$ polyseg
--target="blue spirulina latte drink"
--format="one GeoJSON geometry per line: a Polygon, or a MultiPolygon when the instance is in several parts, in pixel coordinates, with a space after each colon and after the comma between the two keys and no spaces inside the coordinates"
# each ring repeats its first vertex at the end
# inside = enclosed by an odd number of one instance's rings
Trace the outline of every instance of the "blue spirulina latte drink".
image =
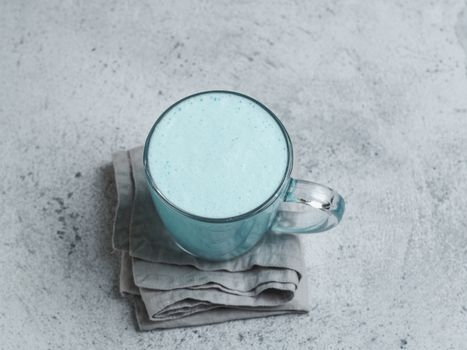
{"type": "Polygon", "coordinates": [[[146,141],[144,159],[149,188],[158,213],[169,233],[180,248],[195,256],[211,260],[226,260],[242,254],[252,248],[274,224],[275,231],[296,233],[323,231],[337,224],[343,214],[343,202],[338,194],[327,187],[289,178],[292,167],[292,146],[287,132],[275,115],[263,105],[248,96],[228,91],[209,91],[190,96],[173,105],[156,121],[146,141]],[[307,204],[326,213],[325,218],[304,227],[295,227],[286,220],[278,225],[278,209],[283,200],[307,204]],[[294,191],[308,191],[307,198],[295,198],[294,191]]]}
{"type": "Polygon", "coordinates": [[[148,150],[148,167],[160,191],[166,199],[179,208],[192,214],[208,218],[227,218],[237,216],[253,210],[267,200],[280,185],[286,172],[288,155],[286,139],[280,127],[265,109],[256,103],[240,95],[215,92],[195,96],[183,101],[166,113],[155,129],[148,150]]]}

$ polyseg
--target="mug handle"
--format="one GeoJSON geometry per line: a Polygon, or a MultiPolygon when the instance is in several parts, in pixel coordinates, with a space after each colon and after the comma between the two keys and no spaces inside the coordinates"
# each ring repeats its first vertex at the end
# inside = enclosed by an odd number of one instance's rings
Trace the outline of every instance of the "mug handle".
{"type": "Polygon", "coordinates": [[[302,180],[290,179],[290,183],[286,194],[284,200],[279,209],[274,223],[271,230],[277,233],[314,233],[326,231],[337,225],[342,219],[345,208],[345,204],[343,198],[335,191],[328,187],[313,182],[302,180]]]}

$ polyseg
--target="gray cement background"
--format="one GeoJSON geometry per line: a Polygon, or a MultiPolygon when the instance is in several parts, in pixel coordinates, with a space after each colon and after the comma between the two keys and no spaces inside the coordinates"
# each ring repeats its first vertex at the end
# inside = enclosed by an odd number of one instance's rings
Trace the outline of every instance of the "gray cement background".
{"type": "Polygon", "coordinates": [[[0,9],[0,349],[221,349],[232,348],[276,349],[465,349],[467,345],[467,81],[466,77],[467,13],[464,1],[255,1],[142,1],[25,1],[1,0],[0,9]],[[308,316],[285,316],[193,328],[137,334],[132,307],[117,294],[117,257],[111,253],[110,234],[114,203],[113,180],[109,165],[111,152],[141,144],[156,117],[172,102],[191,93],[208,89],[234,89],[256,97],[280,115],[295,144],[295,175],[333,186],[347,199],[347,214],[341,226],[331,232],[304,238],[313,309],[308,316]]]}

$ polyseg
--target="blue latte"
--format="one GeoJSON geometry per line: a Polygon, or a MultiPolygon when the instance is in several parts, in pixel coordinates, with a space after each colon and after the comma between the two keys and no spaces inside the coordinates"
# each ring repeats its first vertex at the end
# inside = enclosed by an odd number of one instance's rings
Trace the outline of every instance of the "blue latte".
{"type": "Polygon", "coordinates": [[[147,164],[154,183],[162,195],[175,206],[191,214],[208,218],[228,218],[246,213],[258,207],[271,197],[283,181],[286,171],[288,158],[287,141],[279,125],[266,109],[253,101],[243,96],[226,92],[211,92],[193,96],[178,103],[166,112],[156,126],[148,145],[147,164]]]}

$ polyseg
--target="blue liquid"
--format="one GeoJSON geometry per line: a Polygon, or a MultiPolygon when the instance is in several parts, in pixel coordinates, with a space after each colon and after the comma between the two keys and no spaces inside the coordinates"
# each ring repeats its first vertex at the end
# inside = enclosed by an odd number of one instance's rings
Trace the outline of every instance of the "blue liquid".
{"type": "Polygon", "coordinates": [[[246,213],[264,203],[276,190],[282,182],[287,167],[288,155],[286,139],[280,127],[275,120],[263,107],[244,97],[226,92],[217,92],[197,95],[183,101],[171,108],[157,124],[148,146],[148,166],[156,186],[166,199],[179,208],[194,215],[210,218],[228,218],[246,213]]]}

